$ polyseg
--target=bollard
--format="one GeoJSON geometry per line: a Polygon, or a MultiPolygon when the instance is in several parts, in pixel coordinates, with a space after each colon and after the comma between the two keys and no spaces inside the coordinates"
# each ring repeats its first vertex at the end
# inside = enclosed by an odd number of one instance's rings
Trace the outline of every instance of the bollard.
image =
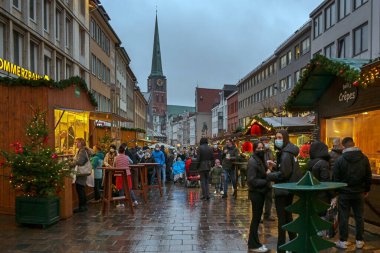
{"type": "Polygon", "coordinates": [[[280,246],[280,249],[288,251],[303,253],[303,252],[314,253],[336,246],[335,244],[322,238],[316,234],[320,231],[331,228],[331,223],[320,218],[318,214],[328,209],[329,205],[317,199],[316,195],[318,191],[322,191],[340,188],[348,185],[344,183],[326,182],[319,182],[309,171],[296,183],[289,183],[273,184],[274,188],[289,190],[300,198],[294,203],[286,208],[287,211],[295,213],[299,215],[298,218],[287,224],[282,227],[285,230],[292,232],[297,233],[297,237],[291,241],[285,244],[280,246]]]}

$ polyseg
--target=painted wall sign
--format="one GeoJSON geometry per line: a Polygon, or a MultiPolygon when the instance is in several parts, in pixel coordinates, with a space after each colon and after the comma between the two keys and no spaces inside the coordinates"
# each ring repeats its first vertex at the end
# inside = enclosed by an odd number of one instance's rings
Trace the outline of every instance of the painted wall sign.
{"type": "Polygon", "coordinates": [[[10,62],[4,59],[0,58],[0,70],[4,70],[4,71],[17,76],[23,78],[31,80],[35,80],[42,79],[42,78],[47,80],[51,79],[47,75],[41,76],[26,69],[10,62]]]}
{"type": "Polygon", "coordinates": [[[346,83],[341,86],[341,90],[339,91],[338,100],[339,104],[346,106],[350,106],[354,104],[356,100],[358,95],[358,91],[357,87],[356,87],[350,83],[346,83]]]}

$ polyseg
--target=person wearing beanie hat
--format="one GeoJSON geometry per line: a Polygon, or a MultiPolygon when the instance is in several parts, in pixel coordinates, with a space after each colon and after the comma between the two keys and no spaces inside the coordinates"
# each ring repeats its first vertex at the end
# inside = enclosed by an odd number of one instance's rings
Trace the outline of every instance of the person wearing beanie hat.
{"type": "MultiPolygon", "coordinates": [[[[280,130],[276,133],[275,144],[275,148],[277,151],[276,156],[277,162],[277,166],[274,172],[268,173],[267,177],[270,181],[274,181],[276,183],[285,183],[289,182],[293,172],[293,168],[298,162],[296,158],[299,153],[299,148],[289,141],[289,133],[285,130],[280,130]]],[[[278,247],[286,243],[286,231],[282,227],[287,224],[293,221],[292,213],[287,211],[285,208],[292,204],[294,195],[290,192],[277,189],[275,189],[275,203],[278,220],[278,229],[277,252],[282,253],[286,252],[278,247]]],[[[289,241],[295,238],[297,234],[288,231],[289,241]]]]}

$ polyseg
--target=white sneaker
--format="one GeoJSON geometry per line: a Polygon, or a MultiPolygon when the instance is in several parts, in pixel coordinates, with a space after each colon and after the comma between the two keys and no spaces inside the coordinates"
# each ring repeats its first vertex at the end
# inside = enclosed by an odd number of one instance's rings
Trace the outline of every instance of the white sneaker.
{"type": "Polygon", "coordinates": [[[335,242],[337,248],[346,249],[347,249],[348,245],[347,247],[347,241],[342,241],[338,240],[340,241],[335,242]]]}
{"type": "Polygon", "coordinates": [[[217,193],[216,189],[214,192],[214,195],[218,194],[217,193]]]}
{"type": "Polygon", "coordinates": [[[219,192],[221,193],[219,194],[224,195],[224,191],[223,190],[219,192]]]}
{"type": "Polygon", "coordinates": [[[365,243],[363,242],[365,241],[356,240],[356,248],[358,249],[362,249],[363,248],[365,243]]]}
{"type": "Polygon", "coordinates": [[[135,207],[138,206],[138,201],[136,201],[138,200],[134,201],[132,205],[135,207]]]}
{"type": "Polygon", "coordinates": [[[268,252],[268,250],[264,244],[263,246],[262,246],[259,248],[253,249],[249,249],[249,252],[268,252]]]}
{"type": "Polygon", "coordinates": [[[126,206],[123,204],[119,204],[115,206],[118,208],[122,208],[126,206]]]}

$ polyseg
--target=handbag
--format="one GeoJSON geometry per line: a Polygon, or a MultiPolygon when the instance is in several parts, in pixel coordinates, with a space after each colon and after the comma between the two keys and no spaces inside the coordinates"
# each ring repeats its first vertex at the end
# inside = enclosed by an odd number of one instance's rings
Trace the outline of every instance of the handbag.
{"type": "Polygon", "coordinates": [[[90,161],[87,151],[85,151],[86,153],[87,159],[88,159],[86,163],[82,166],[78,166],[78,165],[76,166],[77,176],[87,176],[91,175],[92,169],[91,161],[90,161]]]}

